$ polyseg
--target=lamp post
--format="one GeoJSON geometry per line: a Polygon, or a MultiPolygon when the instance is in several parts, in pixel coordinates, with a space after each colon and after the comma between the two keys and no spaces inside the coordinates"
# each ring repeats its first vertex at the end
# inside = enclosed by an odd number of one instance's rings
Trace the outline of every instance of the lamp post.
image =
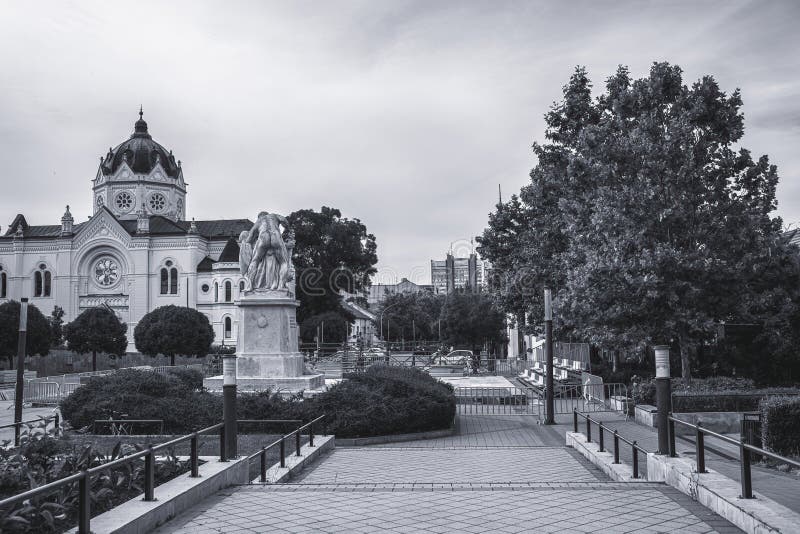
{"type": "Polygon", "coordinates": [[[669,441],[668,418],[671,411],[671,386],[669,352],[669,346],[665,345],[654,346],[655,355],[656,375],[657,426],[658,438],[658,454],[664,455],[669,454],[669,441]]]}
{"type": "MultiPolygon", "coordinates": [[[[383,336],[383,323],[382,318],[384,313],[390,309],[399,305],[401,303],[397,303],[393,304],[384,308],[381,312],[379,322],[380,320],[380,334],[382,338],[383,336]]],[[[387,348],[388,346],[388,317],[387,319],[387,348]]]]}
{"type": "Polygon", "coordinates": [[[554,395],[553,372],[553,332],[552,313],[551,290],[545,287],[544,292],[545,335],[546,357],[546,389],[545,394],[546,412],[546,416],[544,424],[555,424],[554,415],[554,395]]]}
{"type": "Polygon", "coordinates": [[[223,417],[225,438],[226,458],[237,458],[237,423],[236,419],[237,365],[237,358],[235,354],[223,355],[223,417]]]}
{"type": "Polygon", "coordinates": [[[22,298],[20,306],[18,344],[16,382],[15,386],[14,435],[14,440],[15,446],[19,446],[21,422],[22,420],[24,376],[24,359],[26,351],[28,302],[28,298],[22,298]]]}

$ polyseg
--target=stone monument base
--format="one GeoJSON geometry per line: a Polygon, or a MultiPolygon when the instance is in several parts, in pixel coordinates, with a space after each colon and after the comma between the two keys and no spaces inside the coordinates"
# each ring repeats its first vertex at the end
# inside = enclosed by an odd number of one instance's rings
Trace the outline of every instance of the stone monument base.
{"type": "MultiPolygon", "coordinates": [[[[303,391],[321,390],[325,386],[324,375],[319,374],[290,377],[237,377],[237,392],[260,392],[269,390],[273,392],[290,393],[297,393],[303,391]]],[[[223,381],[222,375],[210,377],[203,379],[203,386],[210,391],[222,391],[223,381]]]]}

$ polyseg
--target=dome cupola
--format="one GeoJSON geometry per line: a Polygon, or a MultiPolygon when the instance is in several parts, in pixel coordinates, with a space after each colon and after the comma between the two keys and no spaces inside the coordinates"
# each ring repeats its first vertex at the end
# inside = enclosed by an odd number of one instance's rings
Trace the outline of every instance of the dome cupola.
{"type": "Polygon", "coordinates": [[[185,218],[185,197],[186,193],[180,161],[176,161],[173,153],[154,140],[149,132],[147,123],[143,118],[143,112],[140,107],[138,120],[134,123],[134,130],[129,139],[112,148],[100,159],[100,163],[93,187],[95,211],[106,205],[119,219],[136,219],[138,211],[142,208],[150,215],[161,215],[174,220],[181,220],[185,218]]]}

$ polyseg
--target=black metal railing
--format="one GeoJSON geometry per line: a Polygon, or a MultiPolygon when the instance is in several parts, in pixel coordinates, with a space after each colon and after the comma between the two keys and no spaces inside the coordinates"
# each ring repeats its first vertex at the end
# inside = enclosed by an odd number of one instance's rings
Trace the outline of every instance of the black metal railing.
{"type": "Polygon", "coordinates": [[[301,436],[304,431],[308,429],[309,446],[314,448],[314,426],[318,424],[326,417],[323,414],[315,419],[299,427],[287,434],[260,449],[246,458],[249,465],[252,460],[258,457],[260,461],[260,473],[259,480],[263,483],[267,482],[267,456],[268,451],[275,447],[279,447],[280,468],[286,468],[286,442],[293,438],[296,456],[301,456],[301,436]]]}
{"type": "Polygon", "coordinates": [[[144,458],[144,501],[154,501],[155,477],[155,453],[170,448],[186,441],[191,441],[190,465],[191,469],[191,477],[199,477],[198,440],[199,435],[219,430],[220,446],[220,462],[226,462],[224,423],[220,423],[198,431],[155,446],[151,445],[143,450],[79,472],[8,498],[0,500],[0,510],[2,510],[35,497],[48,494],[65,486],[78,482],[79,487],[78,504],[78,534],[90,534],[91,504],[91,485],[92,477],[106,470],[144,458]]]}
{"type": "Polygon", "coordinates": [[[8,428],[14,428],[14,447],[19,446],[20,435],[22,426],[25,425],[35,424],[43,422],[45,423],[45,431],[50,420],[54,421],[54,431],[57,436],[60,431],[60,415],[57,413],[52,416],[44,417],[2,425],[0,425],[0,430],[8,428]]]}
{"type": "Polygon", "coordinates": [[[98,427],[107,426],[111,435],[131,435],[134,426],[143,426],[149,428],[158,428],[158,434],[164,434],[164,423],[163,419],[101,419],[99,420],[94,420],[92,427],[92,433],[97,434],[98,427]]]}
{"type": "Polygon", "coordinates": [[[599,452],[606,452],[605,441],[605,432],[611,432],[613,439],[613,446],[614,464],[620,464],[620,441],[631,447],[633,479],[640,479],[639,458],[639,453],[647,454],[649,452],[638,444],[636,440],[631,441],[621,436],[616,429],[612,431],[605,426],[602,421],[593,420],[589,415],[573,410],[573,426],[574,432],[579,433],[579,417],[584,418],[586,423],[585,430],[587,442],[592,443],[592,424],[594,423],[598,428],[598,442],[599,452]]]}
{"type": "Polygon", "coordinates": [[[709,436],[727,443],[737,446],[739,450],[740,476],[741,492],[740,498],[753,499],[751,466],[753,453],[800,469],[800,462],[749,444],[742,440],[737,440],[702,427],[701,420],[694,424],[675,418],[671,413],[668,418],[669,446],[669,452],[671,457],[677,456],[675,442],[675,423],[694,429],[695,435],[696,459],[696,470],[698,474],[707,473],[705,466],[705,436],[709,436]]]}

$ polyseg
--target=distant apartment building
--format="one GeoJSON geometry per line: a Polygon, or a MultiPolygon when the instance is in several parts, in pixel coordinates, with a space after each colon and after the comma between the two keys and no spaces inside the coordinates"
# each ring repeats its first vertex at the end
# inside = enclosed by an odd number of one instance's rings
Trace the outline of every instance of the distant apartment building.
{"type": "Polygon", "coordinates": [[[409,293],[415,293],[424,291],[433,292],[433,286],[429,285],[422,285],[412,282],[403,277],[400,282],[396,284],[374,284],[370,286],[367,295],[367,302],[371,309],[379,305],[388,296],[396,294],[409,293]]]}
{"type": "Polygon", "coordinates": [[[452,254],[447,254],[445,260],[431,260],[431,279],[434,292],[438,294],[448,294],[457,289],[469,288],[474,291],[484,288],[487,272],[487,262],[478,260],[477,255],[473,253],[466,257],[455,258],[452,254]]]}

